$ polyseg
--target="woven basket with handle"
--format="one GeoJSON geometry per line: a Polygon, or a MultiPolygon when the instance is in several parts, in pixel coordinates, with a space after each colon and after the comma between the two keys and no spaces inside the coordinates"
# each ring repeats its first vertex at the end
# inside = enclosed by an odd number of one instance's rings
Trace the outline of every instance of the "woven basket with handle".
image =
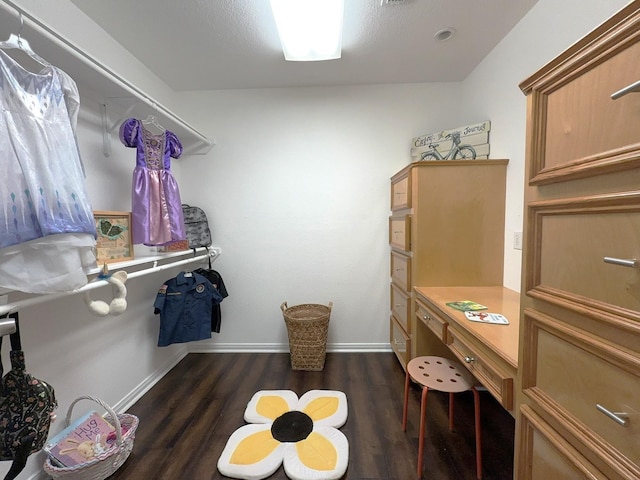
{"type": "Polygon", "coordinates": [[[281,306],[288,332],[292,370],[307,370],[316,371],[323,370],[326,356],[326,347],[329,321],[333,302],[329,302],[328,306],[317,304],[304,304],[288,307],[287,302],[283,302],[281,306]]]}
{"type": "Polygon", "coordinates": [[[136,416],[128,414],[115,414],[111,407],[98,398],[90,396],[82,396],[73,401],[69,407],[65,421],[64,428],[70,425],[74,405],[81,400],[91,400],[101,405],[109,413],[103,418],[115,427],[116,439],[115,444],[103,454],[97,455],[90,461],[69,467],[60,467],[53,464],[49,457],[45,462],[43,468],[51,477],[72,480],[103,480],[112,475],[126,460],[132,452],[135,435],[139,420],[136,416]],[[125,433],[121,433],[124,425],[127,427],[125,433]]]}

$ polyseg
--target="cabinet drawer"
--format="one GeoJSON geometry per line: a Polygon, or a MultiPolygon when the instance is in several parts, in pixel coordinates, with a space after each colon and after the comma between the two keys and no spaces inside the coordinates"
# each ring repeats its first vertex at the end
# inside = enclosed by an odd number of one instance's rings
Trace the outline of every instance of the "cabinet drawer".
{"type": "Polygon", "coordinates": [[[394,247],[406,251],[410,251],[410,235],[411,215],[406,215],[398,217],[389,217],[389,243],[394,247]]]}
{"type": "Polygon", "coordinates": [[[448,323],[444,320],[424,303],[418,300],[416,303],[416,318],[429,328],[438,338],[444,342],[448,339],[446,335],[448,323]]]}
{"type": "MultiPolygon", "coordinates": [[[[628,22],[629,34],[633,34],[633,42],[627,49],[621,49],[621,40],[607,34],[612,45],[600,48],[600,55],[605,48],[616,49],[620,52],[601,61],[591,61],[585,65],[584,59],[593,56],[594,52],[585,52],[552,73],[563,78],[549,78],[543,83],[533,87],[538,90],[537,107],[531,120],[538,128],[531,128],[534,135],[530,143],[533,150],[533,175],[530,183],[546,183],[599,174],[608,169],[637,168],[640,146],[636,127],[640,121],[640,96],[633,93],[612,100],[611,95],[640,80],[637,66],[640,62],[640,44],[635,36],[638,28],[636,22],[628,22]]],[[[616,28],[616,34],[624,35],[622,28],[616,28]]]]}
{"type": "MultiPolygon", "coordinates": [[[[640,450],[637,445],[640,438],[640,355],[622,350],[616,346],[580,329],[568,327],[551,317],[531,309],[524,309],[524,357],[530,359],[523,370],[523,389],[526,395],[567,430],[577,447],[589,451],[605,465],[620,461],[625,469],[621,475],[640,479],[640,450]],[[602,409],[612,412],[623,412],[616,416],[627,423],[623,426],[602,409]]],[[[640,343],[640,338],[635,337],[636,346],[640,343]]]]}
{"type": "Polygon", "coordinates": [[[398,322],[409,335],[411,334],[411,329],[409,323],[410,313],[410,297],[403,290],[393,283],[392,282],[390,292],[391,310],[398,322]]]}
{"type": "Polygon", "coordinates": [[[609,262],[640,259],[640,192],[635,191],[533,202],[528,205],[531,229],[528,235],[530,239],[530,256],[533,260],[528,268],[532,274],[526,276],[528,294],[581,313],[588,309],[589,315],[619,326],[637,330],[640,319],[640,297],[637,293],[638,269],[609,262]]]}
{"type": "Polygon", "coordinates": [[[390,264],[391,270],[391,276],[393,283],[401,287],[408,293],[411,289],[411,258],[405,255],[391,251],[391,260],[390,264]]]}
{"type": "Polygon", "coordinates": [[[411,206],[411,196],[409,171],[408,170],[404,176],[392,180],[391,187],[391,210],[393,211],[412,207],[411,206]]]}
{"type": "Polygon", "coordinates": [[[583,480],[587,478],[594,480],[613,480],[596,469],[594,465],[563,439],[561,435],[551,427],[527,405],[523,405],[520,410],[521,416],[520,428],[521,434],[520,438],[519,453],[521,459],[516,477],[520,480],[549,480],[553,479],[574,480],[583,480]]]}
{"type": "Polygon", "coordinates": [[[410,338],[393,316],[392,315],[390,322],[390,342],[393,350],[405,368],[410,359],[411,353],[411,345],[410,338]]]}
{"type": "Polygon", "coordinates": [[[464,335],[452,326],[450,324],[447,329],[447,342],[450,349],[455,355],[487,389],[507,410],[513,410],[513,386],[514,380],[513,376],[505,372],[493,361],[486,355],[473,346],[473,343],[467,339],[464,335]]]}

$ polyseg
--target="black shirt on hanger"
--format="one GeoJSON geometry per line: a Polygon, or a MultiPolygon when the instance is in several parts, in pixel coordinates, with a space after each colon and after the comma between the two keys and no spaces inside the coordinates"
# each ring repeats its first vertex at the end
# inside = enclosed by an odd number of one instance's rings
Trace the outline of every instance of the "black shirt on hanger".
{"type": "MultiPolygon", "coordinates": [[[[224,299],[229,296],[221,276],[217,271],[210,269],[199,268],[193,271],[207,278],[209,281],[224,299]]],[[[211,315],[211,331],[218,333],[220,332],[221,324],[221,312],[220,303],[213,305],[211,315]]]]}

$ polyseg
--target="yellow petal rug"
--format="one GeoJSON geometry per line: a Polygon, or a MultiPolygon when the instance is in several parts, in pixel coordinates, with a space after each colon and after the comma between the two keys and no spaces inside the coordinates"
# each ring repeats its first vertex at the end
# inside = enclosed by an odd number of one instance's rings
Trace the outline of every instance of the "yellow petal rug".
{"type": "Polygon", "coordinates": [[[246,408],[244,418],[248,424],[237,429],[230,437],[218,461],[217,468],[222,475],[232,478],[250,480],[264,479],[272,475],[283,464],[286,475],[293,480],[339,480],[347,470],[349,450],[348,439],[338,429],[346,423],[348,410],[346,395],[342,392],[327,390],[310,390],[299,398],[295,392],[288,390],[262,390],[254,394],[246,408]]]}

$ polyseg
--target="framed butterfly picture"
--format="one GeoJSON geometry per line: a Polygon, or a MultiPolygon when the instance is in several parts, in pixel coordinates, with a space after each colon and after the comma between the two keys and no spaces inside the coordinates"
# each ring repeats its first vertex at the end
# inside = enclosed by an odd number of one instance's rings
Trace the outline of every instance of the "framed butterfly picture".
{"type": "Polygon", "coordinates": [[[97,232],[96,247],[96,252],[97,262],[99,266],[105,263],[121,262],[133,259],[133,250],[131,226],[131,212],[109,211],[93,211],[97,232]]]}

